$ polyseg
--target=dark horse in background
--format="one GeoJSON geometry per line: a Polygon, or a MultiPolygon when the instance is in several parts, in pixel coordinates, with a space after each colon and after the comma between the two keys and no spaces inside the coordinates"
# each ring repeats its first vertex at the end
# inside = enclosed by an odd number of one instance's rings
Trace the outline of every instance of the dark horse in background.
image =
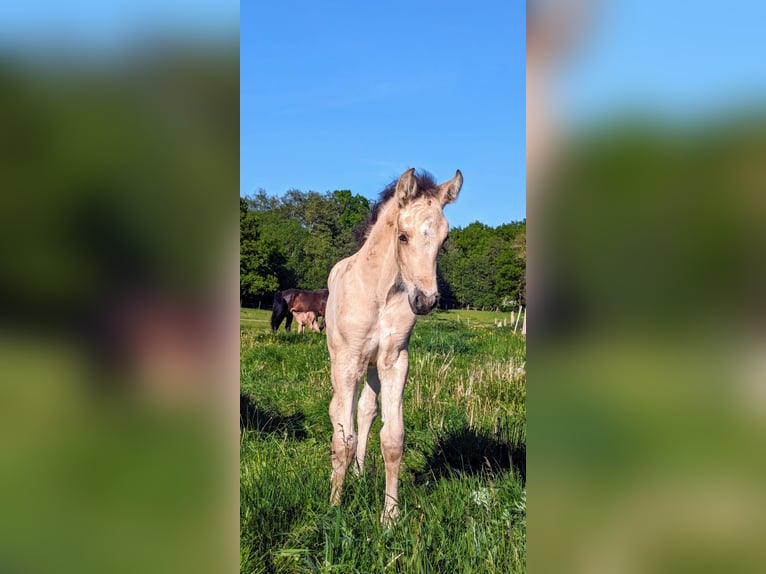
{"type": "MultiPolygon", "coordinates": [[[[277,331],[283,319],[286,319],[285,330],[290,333],[293,318],[292,312],[313,312],[319,317],[325,317],[326,306],[329,293],[327,289],[313,291],[292,288],[275,293],[271,321],[271,328],[273,332],[277,331]]],[[[324,330],[324,321],[322,321],[321,329],[324,330]]]]}

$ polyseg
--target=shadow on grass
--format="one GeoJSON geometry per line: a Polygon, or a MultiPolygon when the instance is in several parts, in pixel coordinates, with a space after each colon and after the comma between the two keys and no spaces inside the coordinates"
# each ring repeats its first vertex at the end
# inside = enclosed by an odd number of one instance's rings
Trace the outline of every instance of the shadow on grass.
{"type": "Polygon", "coordinates": [[[253,398],[240,393],[240,429],[245,430],[250,430],[262,433],[284,435],[297,440],[304,440],[308,436],[304,425],[305,415],[299,412],[292,415],[285,416],[275,411],[262,408],[254,403],[253,398]]]}
{"type": "Polygon", "coordinates": [[[426,468],[415,477],[418,482],[459,475],[475,475],[488,472],[495,473],[511,470],[518,474],[525,485],[526,479],[526,444],[510,444],[487,434],[464,427],[450,432],[438,440],[433,454],[428,458],[426,468]]]}

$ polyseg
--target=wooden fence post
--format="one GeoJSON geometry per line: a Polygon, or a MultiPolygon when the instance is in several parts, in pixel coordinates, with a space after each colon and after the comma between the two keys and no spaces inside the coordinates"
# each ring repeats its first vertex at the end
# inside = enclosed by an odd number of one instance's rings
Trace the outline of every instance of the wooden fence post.
{"type": "Polygon", "coordinates": [[[524,313],[524,315],[522,327],[522,334],[526,336],[527,331],[526,330],[527,321],[526,320],[527,316],[527,312],[525,308],[524,313]]]}

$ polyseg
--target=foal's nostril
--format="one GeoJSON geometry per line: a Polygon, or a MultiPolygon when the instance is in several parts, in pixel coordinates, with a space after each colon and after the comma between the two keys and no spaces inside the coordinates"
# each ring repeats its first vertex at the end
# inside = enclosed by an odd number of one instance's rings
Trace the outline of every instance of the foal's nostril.
{"type": "Polygon", "coordinates": [[[434,307],[436,303],[437,297],[436,295],[427,296],[424,292],[418,290],[411,300],[413,311],[417,314],[424,315],[429,313],[434,307]]]}

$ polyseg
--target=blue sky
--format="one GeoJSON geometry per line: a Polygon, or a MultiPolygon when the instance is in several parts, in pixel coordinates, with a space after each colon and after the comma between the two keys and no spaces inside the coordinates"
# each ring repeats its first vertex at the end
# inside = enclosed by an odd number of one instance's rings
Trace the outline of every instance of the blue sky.
{"type": "Polygon", "coordinates": [[[640,108],[668,117],[696,121],[732,108],[766,101],[766,3],[749,0],[734,0],[723,4],[710,2],[643,2],[642,1],[598,2],[596,12],[590,20],[584,40],[570,59],[556,91],[557,101],[567,116],[581,122],[599,118],[621,109],[640,108]]]}
{"type": "Polygon", "coordinates": [[[74,0],[63,2],[56,0],[39,0],[35,2],[5,2],[0,19],[0,49],[11,52],[43,52],[69,49],[79,54],[93,55],[94,51],[105,50],[107,55],[125,48],[134,49],[147,37],[163,38],[168,35],[189,37],[200,40],[234,36],[238,28],[239,2],[228,0],[74,0]]]}
{"type": "Polygon", "coordinates": [[[477,220],[493,226],[525,218],[525,3],[497,1],[468,5],[463,2],[325,2],[317,3],[243,2],[241,8],[241,195],[247,195],[261,188],[276,196],[292,188],[322,192],[344,188],[373,199],[385,185],[411,166],[428,170],[440,181],[451,178],[459,168],[466,179],[459,200],[444,211],[452,226],[464,226],[477,220]]]}
{"type": "MultiPolygon", "coordinates": [[[[468,5],[463,2],[278,2],[198,0],[75,1],[66,3],[45,1],[38,3],[9,3],[0,20],[0,49],[10,52],[79,46],[92,53],[125,44],[135,46],[154,31],[184,31],[203,38],[222,33],[229,38],[241,19],[241,195],[263,188],[275,195],[292,188],[321,191],[346,188],[371,198],[393,178],[411,166],[428,169],[443,181],[460,168],[466,180],[459,202],[446,209],[453,227],[477,220],[493,225],[525,217],[525,77],[524,40],[525,1],[492,1],[468,5]]],[[[766,3],[742,0],[722,4],[709,2],[599,2],[586,37],[554,91],[566,117],[587,121],[626,107],[648,108],[676,117],[706,118],[713,112],[766,100],[766,63],[763,28],[766,21],[766,3]]]]}

